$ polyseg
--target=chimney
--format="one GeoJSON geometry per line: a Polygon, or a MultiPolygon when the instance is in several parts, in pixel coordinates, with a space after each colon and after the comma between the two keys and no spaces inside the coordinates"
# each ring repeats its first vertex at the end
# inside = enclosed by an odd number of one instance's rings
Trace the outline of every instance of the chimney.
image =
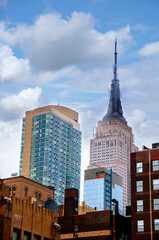
{"type": "Polygon", "coordinates": [[[64,211],[64,215],[65,217],[72,216],[75,214],[78,214],[78,199],[79,191],[77,189],[73,188],[71,189],[65,189],[65,196],[64,211]]]}

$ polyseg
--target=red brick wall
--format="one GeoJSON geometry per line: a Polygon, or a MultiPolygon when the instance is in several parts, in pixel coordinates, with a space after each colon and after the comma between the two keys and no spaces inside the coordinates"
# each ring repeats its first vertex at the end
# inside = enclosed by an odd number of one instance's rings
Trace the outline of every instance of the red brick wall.
{"type": "MultiPolygon", "coordinates": [[[[132,231],[132,239],[140,240],[145,239],[145,240],[150,239],[151,239],[150,224],[150,198],[149,177],[149,152],[150,150],[151,167],[152,169],[152,160],[156,160],[159,159],[159,149],[148,150],[134,153],[131,154],[131,194],[132,198],[131,201],[132,207],[131,205],[132,217],[131,225],[132,231]],[[139,219],[144,220],[144,232],[140,233],[137,232],[137,220],[141,220],[139,219]],[[136,204],[137,200],[139,200],[142,199],[144,204],[143,209],[144,207],[144,212],[137,212],[137,208],[136,204]],[[136,192],[136,181],[138,181],[139,180],[143,180],[143,192],[136,192]],[[136,162],[143,162],[143,173],[136,173],[136,162]]],[[[153,191],[152,180],[150,184],[151,184],[152,193],[151,198],[152,196],[152,210],[153,210],[153,198],[159,198],[159,191],[153,191]]],[[[159,171],[155,171],[155,172],[151,171],[151,177],[152,179],[159,178],[159,171]]],[[[154,220],[154,218],[159,218],[159,211],[153,211],[152,212],[152,223],[154,220]]],[[[159,239],[159,232],[153,232],[153,236],[154,234],[153,240],[155,240],[159,239]]]]}

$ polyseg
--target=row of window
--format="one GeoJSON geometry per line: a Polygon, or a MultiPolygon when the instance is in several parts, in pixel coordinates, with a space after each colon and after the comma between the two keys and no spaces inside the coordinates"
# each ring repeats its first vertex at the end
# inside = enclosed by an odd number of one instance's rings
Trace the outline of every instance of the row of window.
{"type": "MultiPolygon", "coordinates": [[[[153,160],[152,163],[152,171],[159,171],[159,160],[153,160]]],[[[136,173],[142,173],[143,171],[143,162],[137,162],[136,165],[136,173]]]]}
{"type": "MultiPolygon", "coordinates": [[[[143,180],[139,180],[141,181],[136,181],[136,192],[143,192],[143,180]]],[[[153,190],[159,190],[159,179],[154,179],[152,180],[153,186],[153,190]]]]}
{"type": "MultiPolygon", "coordinates": [[[[16,187],[15,186],[13,187],[9,187],[9,195],[14,196],[16,195],[16,187]]],[[[24,192],[24,197],[27,197],[28,195],[28,189],[29,188],[25,187],[24,192]]],[[[35,197],[40,199],[41,197],[41,193],[39,192],[35,192],[35,197]]]]}
{"type": "MultiPolygon", "coordinates": [[[[144,210],[143,201],[144,200],[137,200],[137,212],[142,212],[144,210]]],[[[155,199],[153,199],[153,210],[159,210],[159,198],[155,199]]]]}
{"type": "MultiPolygon", "coordinates": [[[[144,232],[144,220],[137,220],[137,232],[144,232]]],[[[159,219],[154,219],[154,231],[159,231],[159,219]]]]}

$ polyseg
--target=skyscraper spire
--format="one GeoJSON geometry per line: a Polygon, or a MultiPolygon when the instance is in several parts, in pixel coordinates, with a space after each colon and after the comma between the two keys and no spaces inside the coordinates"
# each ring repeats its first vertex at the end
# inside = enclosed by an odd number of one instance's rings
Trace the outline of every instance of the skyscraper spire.
{"type": "Polygon", "coordinates": [[[115,47],[114,60],[114,79],[117,79],[117,37],[115,40],[115,47]]]}
{"type": "Polygon", "coordinates": [[[108,108],[107,113],[103,118],[103,120],[111,119],[115,117],[117,117],[121,119],[122,121],[126,123],[126,121],[123,115],[122,106],[121,107],[120,93],[120,89],[119,80],[117,78],[117,39],[115,39],[115,45],[114,62],[114,69],[113,67],[114,79],[112,81],[111,85],[110,96],[108,108]]]}

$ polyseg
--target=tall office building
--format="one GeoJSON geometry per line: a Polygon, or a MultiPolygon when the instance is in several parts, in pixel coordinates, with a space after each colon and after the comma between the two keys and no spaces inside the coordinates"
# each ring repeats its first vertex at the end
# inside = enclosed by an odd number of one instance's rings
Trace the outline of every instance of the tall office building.
{"type": "Polygon", "coordinates": [[[84,183],[84,200],[86,204],[87,205],[91,207],[97,207],[97,210],[110,210],[111,208],[112,199],[116,199],[118,202],[119,209],[120,213],[123,213],[123,196],[122,179],[120,176],[108,169],[103,167],[99,167],[97,168],[92,168],[85,170],[84,183]]]}
{"type": "Polygon", "coordinates": [[[43,184],[47,186],[53,186],[55,189],[55,195],[54,199],[60,204],[64,204],[64,192],[65,188],[75,188],[80,189],[80,180],[81,158],[81,135],[80,126],[78,120],[78,113],[66,107],[50,105],[45,107],[35,109],[31,111],[27,111],[24,120],[23,118],[22,135],[21,149],[20,164],[19,175],[21,175],[43,184]]]}
{"type": "Polygon", "coordinates": [[[96,129],[96,133],[94,134],[94,138],[90,140],[90,166],[98,165],[99,166],[106,167],[112,170],[122,177],[123,197],[123,210],[125,211],[126,205],[130,204],[131,200],[130,177],[130,153],[139,149],[133,144],[133,138],[132,129],[128,126],[123,114],[120,97],[120,90],[119,81],[117,78],[117,42],[115,42],[115,52],[114,77],[111,84],[110,96],[107,114],[103,117],[102,121],[99,121],[96,129]]]}

